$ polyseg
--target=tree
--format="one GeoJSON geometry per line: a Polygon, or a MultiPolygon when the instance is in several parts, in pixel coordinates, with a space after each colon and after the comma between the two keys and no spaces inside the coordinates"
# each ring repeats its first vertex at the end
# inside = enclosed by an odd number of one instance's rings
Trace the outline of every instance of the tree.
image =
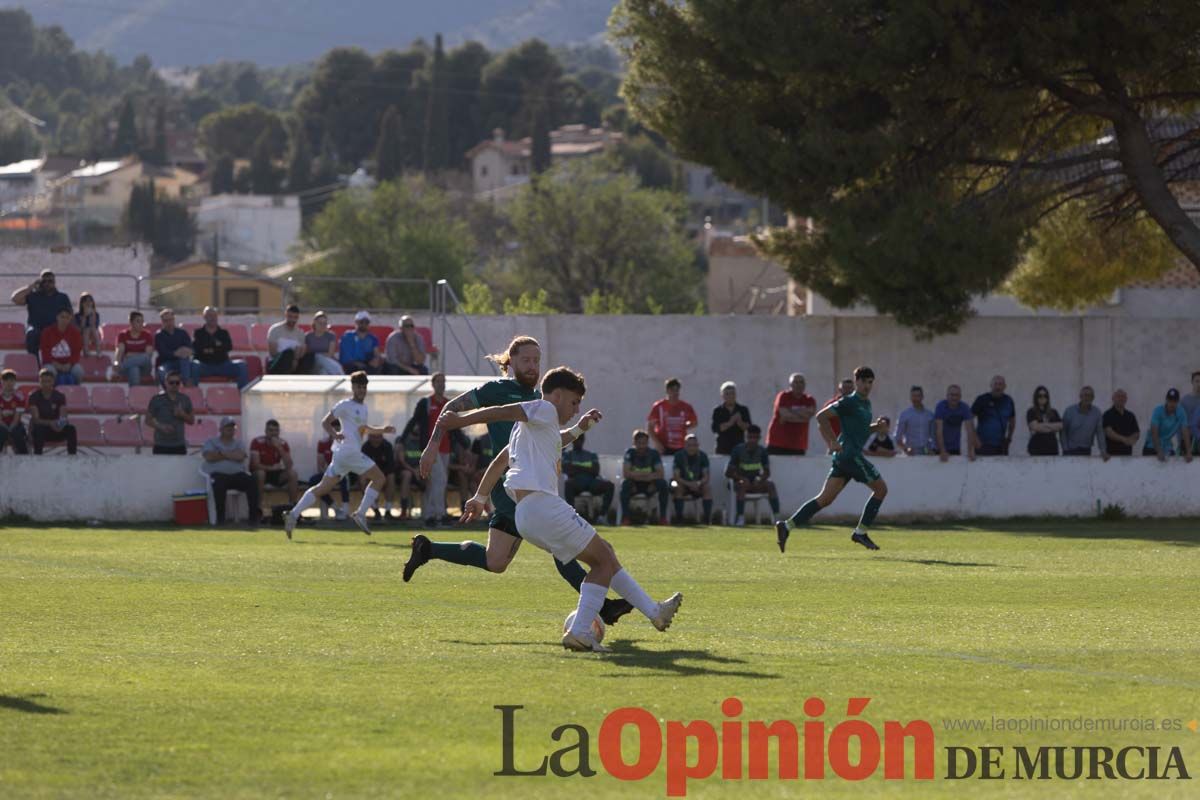
{"type": "Polygon", "coordinates": [[[154,180],[133,185],[122,218],[122,231],[132,239],[150,243],[156,256],[171,262],[183,260],[193,253],[195,238],[195,225],[185,203],[181,200],[164,197],[157,192],[154,180]]]}
{"type": "Polygon", "coordinates": [[[153,139],[153,144],[144,152],[144,160],[151,164],[161,166],[166,165],[168,156],[167,150],[166,121],[166,111],[164,103],[159,103],[156,109],[153,139]]]}
{"type": "MultiPolygon", "coordinates": [[[[1115,232],[1149,216],[1192,263],[1200,266],[1200,229],[1186,216],[1170,187],[1186,179],[1200,149],[1193,109],[1200,96],[1200,53],[1192,38],[1200,23],[1200,6],[1190,0],[1139,1],[1097,4],[1036,2],[976,3],[965,0],[894,0],[776,3],[703,0],[623,0],[614,17],[614,30],[630,63],[623,93],[637,118],[664,136],[682,157],[711,165],[722,179],[819,222],[815,235],[787,230],[762,242],[802,282],[841,306],[865,300],[925,335],[955,330],[968,315],[972,296],[997,290],[1022,262],[1042,222],[1066,205],[1079,203],[1090,227],[1115,232]]],[[[1135,241],[1138,237],[1115,236],[1109,242],[1135,241]]]]}
{"type": "MultiPolygon", "coordinates": [[[[309,84],[302,92],[296,103],[296,110],[314,142],[328,134],[341,161],[355,166],[372,152],[383,108],[378,107],[380,92],[385,91],[382,79],[377,80],[374,63],[370,55],[358,48],[334,48],[321,58],[309,84]]],[[[388,90],[402,93],[404,88],[388,90]]]]}
{"type": "Polygon", "coordinates": [[[135,112],[132,98],[126,97],[123,102],[119,113],[118,124],[113,147],[114,153],[119,156],[125,156],[135,154],[138,150],[138,139],[135,112]]]}
{"type": "Polygon", "coordinates": [[[380,182],[392,180],[400,176],[403,170],[403,125],[399,110],[394,105],[388,109],[381,122],[375,150],[376,177],[380,182]]]}
{"type": "Polygon", "coordinates": [[[271,195],[276,194],[280,191],[280,185],[282,178],[281,170],[274,163],[274,149],[272,141],[272,131],[264,130],[255,143],[249,169],[250,188],[253,194],[271,195]]]}
{"type": "Polygon", "coordinates": [[[544,315],[557,314],[558,312],[549,302],[549,296],[547,290],[543,288],[535,290],[527,290],[522,292],[520,296],[514,300],[510,298],[505,299],[503,305],[505,315],[544,315]]]}
{"type": "Polygon", "coordinates": [[[431,65],[425,117],[424,134],[422,151],[423,157],[423,168],[427,173],[442,171],[450,167],[449,140],[449,118],[448,93],[449,83],[441,33],[435,36],[435,47],[431,65]]]}
{"type": "Polygon", "coordinates": [[[461,166],[466,152],[491,134],[484,126],[481,92],[482,76],[485,66],[491,61],[491,55],[484,46],[476,42],[468,42],[448,53],[446,69],[448,88],[447,92],[449,141],[448,147],[450,167],[461,166]]]}
{"type": "Polygon", "coordinates": [[[634,170],[638,175],[643,186],[651,188],[674,189],[678,183],[677,169],[673,159],[648,136],[638,134],[624,139],[614,148],[613,157],[622,168],[634,170]]]}
{"type": "Polygon", "coordinates": [[[311,148],[303,125],[298,123],[292,126],[290,150],[287,173],[287,187],[289,192],[294,193],[303,191],[313,186],[312,175],[312,164],[313,158],[311,148]]]}
{"type": "Polygon", "coordinates": [[[374,308],[414,308],[428,304],[428,286],[391,284],[372,281],[377,278],[446,279],[454,286],[461,286],[464,266],[473,259],[474,244],[467,225],[453,216],[447,196],[419,176],[414,176],[382,183],[372,191],[345,191],[337,195],[313,221],[304,243],[307,252],[326,254],[304,274],[342,277],[339,282],[304,283],[302,276],[296,280],[303,291],[305,303],[312,306],[374,308]]]}
{"type": "Polygon", "coordinates": [[[509,213],[514,238],[518,245],[513,261],[522,285],[547,288],[549,306],[571,313],[579,313],[593,291],[617,299],[631,312],[644,313],[658,303],[667,312],[691,312],[700,293],[704,275],[696,268],[694,254],[681,227],[682,201],[677,195],[640,187],[635,176],[607,172],[603,164],[584,161],[555,166],[536,186],[529,186],[513,200],[509,213]]]}
{"type": "Polygon", "coordinates": [[[198,127],[200,141],[211,155],[227,154],[239,158],[251,158],[258,142],[265,134],[272,158],[282,156],[287,146],[287,133],[280,115],[256,104],[245,104],[227,108],[202,118],[198,127]]]}
{"type": "Polygon", "coordinates": [[[531,149],[530,168],[533,175],[538,175],[549,169],[551,165],[551,142],[548,103],[544,97],[534,101],[531,110],[531,149]]]}
{"type": "Polygon", "coordinates": [[[218,157],[214,164],[211,179],[211,194],[215,195],[231,193],[234,191],[234,160],[232,156],[226,154],[218,157]]]}
{"type": "Polygon", "coordinates": [[[500,127],[516,139],[530,134],[535,103],[549,100],[547,125],[553,127],[557,119],[556,114],[562,105],[561,96],[562,67],[548,46],[540,40],[534,39],[525,42],[505,52],[483,70],[482,105],[485,132],[500,127]]]}
{"type": "Polygon", "coordinates": [[[491,315],[496,313],[496,306],[491,288],[485,282],[470,282],[463,286],[462,302],[458,309],[462,313],[472,315],[491,315]]]}

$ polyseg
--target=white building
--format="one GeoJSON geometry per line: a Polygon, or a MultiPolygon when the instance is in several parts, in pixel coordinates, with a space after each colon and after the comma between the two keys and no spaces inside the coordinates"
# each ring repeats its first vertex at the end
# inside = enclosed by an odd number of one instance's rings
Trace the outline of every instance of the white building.
{"type": "Polygon", "coordinates": [[[298,196],[223,194],[202,199],[196,214],[198,249],[208,257],[235,264],[258,265],[276,265],[287,261],[300,238],[301,226],[301,210],[298,196]]]}
{"type": "MultiPolygon", "coordinates": [[[[516,141],[506,140],[503,130],[495,128],[492,139],[481,142],[466,153],[470,166],[474,191],[478,195],[491,194],[495,198],[507,197],[505,190],[528,182],[530,178],[532,147],[530,136],[516,141]]],[[[551,163],[561,160],[586,157],[603,152],[621,141],[622,134],[602,128],[590,128],[582,124],[571,124],[551,131],[551,163]]]]}

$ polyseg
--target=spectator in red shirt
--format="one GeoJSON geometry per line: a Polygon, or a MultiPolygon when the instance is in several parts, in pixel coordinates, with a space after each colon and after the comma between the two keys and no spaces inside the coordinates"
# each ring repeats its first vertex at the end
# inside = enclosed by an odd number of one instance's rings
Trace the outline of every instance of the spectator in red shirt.
{"type": "Polygon", "coordinates": [[[816,400],[806,393],[806,379],[802,373],[793,373],[789,378],[789,390],[778,393],[774,401],[773,412],[767,435],[767,451],[769,455],[805,455],[808,448],[810,420],[817,413],[816,400]]]}
{"type": "Polygon", "coordinates": [[[129,315],[129,329],[119,332],[114,356],[113,366],[116,371],[126,377],[129,387],[139,385],[144,374],[151,374],[152,363],[151,356],[154,346],[154,337],[144,326],[144,315],[138,311],[131,311],[129,315]]]}
{"type": "MultiPolygon", "coordinates": [[[[290,503],[295,504],[299,497],[298,482],[288,443],[281,438],[280,424],[275,419],[269,419],[265,426],[264,435],[254,438],[250,445],[250,471],[257,481],[260,499],[265,498],[265,492],[268,485],[274,488],[286,488],[290,503]]],[[[268,516],[264,511],[261,516],[268,516]]]]}
{"type": "MultiPolygon", "coordinates": [[[[855,391],[855,385],[853,380],[848,378],[842,380],[838,389],[833,397],[829,399],[823,407],[834,404],[843,397],[850,395],[855,391]]],[[[835,437],[839,436],[841,432],[841,425],[840,420],[836,415],[832,415],[829,421],[835,437]]]]}
{"type": "Polygon", "coordinates": [[[647,420],[651,442],[662,455],[671,455],[684,448],[686,436],[698,425],[698,417],[690,404],[680,399],[681,383],[677,378],[671,377],[665,383],[666,397],[658,400],[652,405],[647,420]]]}
{"type": "MultiPolygon", "coordinates": [[[[438,522],[447,523],[452,521],[446,512],[446,492],[448,483],[451,446],[451,437],[443,436],[440,442],[438,454],[427,482],[422,503],[422,512],[426,526],[436,526],[438,522]]],[[[422,447],[428,444],[433,429],[448,399],[445,393],[446,378],[443,372],[435,372],[430,378],[434,394],[419,401],[412,416],[399,437],[403,441],[412,431],[418,435],[422,447]]]]}
{"type": "Polygon", "coordinates": [[[55,377],[55,385],[77,385],[82,382],[83,372],[80,360],[82,356],[83,344],[82,336],[79,330],[73,323],[73,315],[71,309],[59,309],[56,318],[56,324],[42,330],[40,341],[41,359],[43,366],[52,370],[55,377]]]}
{"type": "Polygon", "coordinates": [[[28,454],[26,429],[21,422],[21,413],[25,405],[25,399],[21,393],[16,390],[17,376],[13,370],[8,369],[0,373],[0,453],[3,453],[6,444],[11,442],[14,454],[28,454]]]}
{"type": "Polygon", "coordinates": [[[34,454],[42,455],[45,442],[65,441],[70,455],[75,455],[77,451],[76,428],[67,422],[65,396],[55,389],[55,371],[46,366],[39,374],[39,389],[30,396],[28,406],[31,416],[32,437],[34,445],[34,454]]]}

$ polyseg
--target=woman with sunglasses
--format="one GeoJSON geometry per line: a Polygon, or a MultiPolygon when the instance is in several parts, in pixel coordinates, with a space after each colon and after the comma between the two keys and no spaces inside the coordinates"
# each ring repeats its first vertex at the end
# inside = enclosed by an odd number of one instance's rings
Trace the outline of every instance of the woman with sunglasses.
{"type": "Polygon", "coordinates": [[[1059,456],[1058,434],[1063,426],[1060,415],[1050,404],[1050,397],[1047,387],[1039,386],[1034,390],[1032,407],[1027,411],[1026,418],[1030,433],[1028,448],[1029,455],[1038,456],[1059,456]]]}

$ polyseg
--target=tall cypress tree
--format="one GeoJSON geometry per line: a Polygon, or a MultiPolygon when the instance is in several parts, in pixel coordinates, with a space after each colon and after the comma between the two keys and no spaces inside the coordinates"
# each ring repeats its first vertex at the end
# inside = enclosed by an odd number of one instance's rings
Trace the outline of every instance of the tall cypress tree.
{"type": "Polygon", "coordinates": [[[131,98],[126,97],[119,113],[118,124],[113,149],[114,153],[119,156],[126,156],[136,153],[138,149],[138,138],[134,106],[131,98]]]}
{"type": "Polygon", "coordinates": [[[271,195],[279,192],[281,176],[273,161],[274,154],[272,144],[270,131],[264,131],[255,142],[252,158],[250,164],[250,188],[253,193],[271,195]]]}
{"type": "Polygon", "coordinates": [[[449,150],[449,106],[447,97],[449,85],[442,35],[436,35],[426,107],[422,153],[422,163],[425,173],[448,169],[450,165],[449,150]]]}
{"type": "Polygon", "coordinates": [[[312,151],[303,124],[297,123],[292,127],[291,147],[287,178],[288,191],[293,193],[302,191],[312,186],[312,151]]]}
{"type": "Polygon", "coordinates": [[[223,154],[216,159],[210,181],[211,185],[211,194],[216,195],[230,193],[234,190],[234,158],[227,154],[223,154]]]}
{"type": "Polygon", "coordinates": [[[146,161],[154,165],[165,166],[167,162],[166,112],[164,103],[160,103],[156,109],[152,144],[144,154],[146,161]]]}
{"type": "Polygon", "coordinates": [[[539,174],[549,169],[551,162],[551,146],[549,112],[544,91],[533,99],[531,115],[531,170],[534,175],[539,174]]]}
{"type": "Polygon", "coordinates": [[[376,178],[381,182],[392,180],[400,176],[403,170],[403,147],[402,119],[398,108],[390,105],[382,119],[375,152],[376,168],[376,178]]]}

